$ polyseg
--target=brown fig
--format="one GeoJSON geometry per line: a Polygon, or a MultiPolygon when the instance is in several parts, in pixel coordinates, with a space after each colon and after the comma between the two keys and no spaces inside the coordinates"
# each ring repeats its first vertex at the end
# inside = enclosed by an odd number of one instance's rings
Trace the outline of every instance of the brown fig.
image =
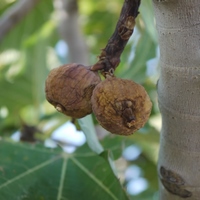
{"type": "Polygon", "coordinates": [[[61,66],[52,70],[46,80],[45,86],[46,98],[58,111],[66,115],[76,118],[81,118],[92,112],[91,97],[93,90],[97,84],[101,82],[101,80],[97,72],[91,71],[89,67],[84,66],[80,64],[72,63],[74,64],[69,64],[61,66]]]}
{"type": "Polygon", "coordinates": [[[107,130],[112,133],[122,135],[129,135],[141,128],[145,124],[149,117],[151,110],[152,104],[149,97],[144,88],[140,85],[130,80],[125,80],[118,78],[109,76],[103,81],[97,85],[93,91],[92,100],[92,105],[93,111],[99,123],[107,130]]]}

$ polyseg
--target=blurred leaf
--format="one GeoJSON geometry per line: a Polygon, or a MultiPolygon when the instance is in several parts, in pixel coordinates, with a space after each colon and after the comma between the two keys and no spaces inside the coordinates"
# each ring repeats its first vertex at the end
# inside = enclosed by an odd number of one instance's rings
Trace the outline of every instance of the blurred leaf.
{"type": "Polygon", "coordinates": [[[58,41],[58,36],[55,32],[55,24],[50,17],[53,10],[53,6],[52,1],[47,0],[50,2],[45,1],[41,1],[29,14],[6,35],[0,46],[0,52],[4,51],[2,58],[0,61],[0,99],[0,107],[5,107],[9,111],[6,120],[0,118],[1,129],[5,126],[11,126],[12,123],[19,126],[21,110],[28,106],[32,106],[34,109],[34,117],[31,121],[37,123],[43,111],[41,109],[41,104],[44,100],[44,83],[48,73],[47,60],[48,48],[55,45],[55,41],[58,41]],[[2,62],[4,58],[11,61],[11,56],[10,52],[19,52],[19,58],[15,62],[11,62],[6,65],[2,62]]]}
{"type": "Polygon", "coordinates": [[[87,147],[83,147],[73,154],[69,155],[57,149],[55,150],[48,149],[40,145],[34,145],[9,142],[4,140],[0,142],[0,152],[1,156],[0,173],[0,199],[12,200],[17,199],[36,200],[41,199],[45,200],[66,199],[80,200],[78,199],[86,200],[91,199],[100,200],[104,199],[109,200],[127,200],[128,198],[125,193],[118,180],[113,173],[111,168],[104,158],[90,151],[87,147]]]}
{"type": "Polygon", "coordinates": [[[114,161],[113,163],[114,158],[113,160],[113,155],[111,151],[105,151],[101,153],[100,156],[102,156],[107,162],[108,160],[108,164],[109,162],[111,169],[112,167],[112,170],[116,177],[117,177],[117,171],[114,161]]]}
{"type": "MultiPolygon", "coordinates": [[[[158,181],[157,176],[158,176],[157,172],[157,168],[156,167],[157,163],[154,162],[144,155],[146,155],[143,151],[142,153],[138,159],[132,162],[132,164],[136,165],[141,168],[142,172],[142,177],[146,179],[148,182],[148,189],[138,195],[133,197],[133,199],[146,200],[154,199],[155,194],[158,190],[158,181]]],[[[155,200],[157,200],[156,198],[155,200]]]]}
{"type": "Polygon", "coordinates": [[[141,18],[142,18],[145,24],[145,28],[148,32],[152,40],[157,44],[158,40],[158,38],[155,26],[154,14],[153,9],[152,0],[146,0],[141,2],[140,11],[141,18]]]}
{"type": "Polygon", "coordinates": [[[146,75],[146,62],[151,58],[155,57],[155,43],[154,43],[146,30],[144,30],[141,32],[141,36],[136,47],[135,51],[135,55],[134,59],[126,69],[124,69],[122,74],[121,75],[122,78],[131,79],[137,82],[142,83],[147,78],[146,75]]]}
{"type": "Polygon", "coordinates": [[[158,152],[159,148],[159,140],[160,136],[158,132],[155,128],[149,127],[145,131],[145,128],[141,129],[137,132],[129,137],[129,141],[131,142],[131,141],[137,144],[141,147],[143,154],[145,154],[152,162],[156,163],[157,161],[158,152]]]}
{"type": "Polygon", "coordinates": [[[78,122],[80,126],[86,137],[87,141],[88,144],[91,149],[98,154],[100,154],[103,150],[103,148],[99,142],[98,138],[97,137],[94,125],[92,118],[92,116],[91,115],[87,115],[86,117],[79,119],[78,118],[78,122]]]}
{"type": "MultiPolygon", "coordinates": [[[[12,49],[15,48],[17,49],[21,47],[28,38],[38,30],[40,29],[43,24],[50,20],[50,17],[53,10],[53,2],[50,0],[46,0],[44,1],[42,0],[35,6],[33,10],[26,15],[5,37],[1,42],[0,49],[0,51],[10,48],[12,49]]],[[[15,6],[15,5],[16,4],[12,5],[15,6]]]]}
{"type": "Polygon", "coordinates": [[[0,16],[3,12],[4,11],[16,1],[14,0],[9,0],[11,1],[5,0],[1,0],[0,3],[0,16]]]}
{"type": "Polygon", "coordinates": [[[102,49],[106,46],[107,42],[111,36],[115,29],[117,22],[123,3],[124,2],[120,0],[110,1],[105,1],[107,0],[100,1],[86,0],[84,1],[79,1],[81,14],[84,16],[82,22],[83,26],[83,30],[86,36],[87,40],[87,44],[90,48],[91,52],[95,55],[94,63],[95,62],[97,61],[97,57],[100,53],[102,49]]]}
{"type": "Polygon", "coordinates": [[[123,151],[125,146],[125,140],[126,140],[123,136],[113,135],[111,134],[109,135],[103,139],[103,141],[101,142],[105,150],[111,151],[112,153],[113,159],[116,160],[121,157],[123,151]]]}
{"type": "Polygon", "coordinates": [[[44,83],[46,78],[49,71],[46,65],[46,55],[47,53],[46,48],[47,40],[39,40],[35,45],[25,49],[23,59],[24,59],[23,68],[23,72],[9,80],[5,76],[0,79],[0,93],[1,91],[0,106],[4,106],[8,109],[9,113],[9,117],[14,118],[20,118],[20,109],[24,108],[25,106],[32,105],[34,109],[34,114],[32,119],[36,124],[41,114],[41,103],[45,100],[44,91],[44,83]]]}

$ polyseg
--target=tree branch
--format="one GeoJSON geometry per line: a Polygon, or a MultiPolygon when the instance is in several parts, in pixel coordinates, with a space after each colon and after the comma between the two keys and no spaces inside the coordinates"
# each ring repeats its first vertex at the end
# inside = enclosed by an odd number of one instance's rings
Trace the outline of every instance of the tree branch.
{"type": "Polygon", "coordinates": [[[1,17],[0,22],[0,42],[8,32],[28,14],[30,10],[32,10],[34,7],[40,0],[22,0],[17,3],[16,3],[1,17]]]}
{"type": "Polygon", "coordinates": [[[67,44],[69,48],[70,60],[70,62],[83,63],[81,64],[88,65],[89,61],[89,59],[87,47],[83,36],[81,32],[78,18],[79,18],[77,0],[56,0],[54,6],[55,4],[55,9],[57,10],[58,22],[58,29],[61,37],[67,44]]]}
{"type": "Polygon", "coordinates": [[[132,35],[135,24],[135,19],[139,13],[138,11],[141,0],[125,0],[121,12],[120,17],[117,23],[115,30],[113,34],[109,40],[107,45],[106,46],[102,51],[99,57],[99,61],[94,65],[90,68],[95,71],[98,70],[102,70],[102,71],[104,75],[112,70],[112,71],[116,69],[120,62],[120,57],[131,35],[132,35]]]}

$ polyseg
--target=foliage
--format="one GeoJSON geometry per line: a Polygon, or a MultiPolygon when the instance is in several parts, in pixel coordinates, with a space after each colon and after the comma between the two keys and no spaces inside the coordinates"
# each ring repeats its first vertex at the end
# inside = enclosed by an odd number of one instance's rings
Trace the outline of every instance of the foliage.
{"type": "MultiPolygon", "coordinates": [[[[157,186],[156,167],[156,158],[159,142],[159,135],[153,123],[149,123],[142,129],[132,136],[125,138],[121,136],[108,135],[99,142],[96,136],[95,129],[96,121],[90,117],[79,120],[77,127],[85,132],[88,145],[79,148],[72,154],[63,153],[61,149],[52,150],[44,147],[40,140],[40,144],[13,143],[8,138],[13,132],[20,129],[23,123],[35,126],[44,132],[39,139],[43,140],[51,135],[52,131],[69,119],[56,112],[45,100],[44,91],[44,83],[49,70],[61,64],[56,52],[55,46],[59,40],[54,13],[53,2],[49,0],[41,2],[18,24],[5,37],[0,45],[0,133],[2,137],[0,155],[1,159],[0,168],[0,199],[35,199],[68,199],[73,200],[80,199],[128,199],[127,195],[124,190],[127,186],[128,180],[125,179],[124,174],[128,166],[135,165],[139,166],[143,172],[141,176],[148,180],[149,186],[144,192],[134,196],[129,195],[129,199],[138,199],[142,200],[156,199],[157,186]],[[143,151],[136,160],[127,160],[122,156],[125,148],[131,145],[135,145],[143,151]],[[125,167],[121,170],[118,162],[122,159],[125,167]],[[120,181],[115,177],[120,177],[120,181]]],[[[122,55],[120,65],[115,73],[119,77],[132,79],[144,86],[150,95],[154,105],[150,122],[158,115],[155,93],[155,80],[147,75],[147,62],[156,57],[157,39],[154,24],[151,0],[146,0],[142,2],[137,23],[137,27],[122,55]]],[[[115,27],[122,4],[122,0],[112,1],[102,1],[87,0],[79,1],[81,26],[88,46],[90,50],[90,57],[91,63],[96,62],[100,49],[105,46],[115,27]]],[[[0,6],[0,14],[4,14],[14,3],[10,1],[4,0],[0,6]]]]}
{"type": "Polygon", "coordinates": [[[59,149],[53,151],[47,149],[43,146],[39,145],[31,145],[15,143],[4,140],[1,143],[0,147],[1,152],[7,151],[7,156],[1,156],[1,169],[2,173],[0,181],[0,199],[15,199],[16,195],[20,199],[49,199],[47,200],[62,199],[86,199],[89,197],[92,199],[112,199],[116,200],[119,198],[123,200],[128,199],[125,192],[119,188],[121,188],[119,181],[114,175],[108,161],[103,157],[92,152],[88,147],[84,146],[82,147],[72,155],[65,153],[59,149]],[[104,177],[102,180],[102,173],[104,177]]]}

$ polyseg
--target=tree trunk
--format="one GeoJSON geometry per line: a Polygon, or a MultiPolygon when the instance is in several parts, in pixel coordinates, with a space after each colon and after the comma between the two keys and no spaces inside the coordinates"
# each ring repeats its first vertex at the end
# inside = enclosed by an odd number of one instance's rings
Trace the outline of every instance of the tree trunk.
{"type": "Polygon", "coordinates": [[[159,105],[162,116],[162,126],[158,167],[159,178],[160,184],[160,200],[178,200],[182,199],[195,200],[200,200],[200,108],[199,104],[200,98],[200,0],[153,0],[157,29],[159,37],[160,53],[161,53],[160,64],[161,71],[158,83],[158,95],[159,105]]]}
{"type": "Polygon", "coordinates": [[[58,27],[61,38],[67,43],[69,49],[70,61],[71,62],[75,62],[80,64],[87,65],[89,64],[89,53],[83,36],[81,32],[79,21],[78,7],[78,3],[77,0],[55,0],[55,7],[57,11],[59,23],[58,27]]]}

